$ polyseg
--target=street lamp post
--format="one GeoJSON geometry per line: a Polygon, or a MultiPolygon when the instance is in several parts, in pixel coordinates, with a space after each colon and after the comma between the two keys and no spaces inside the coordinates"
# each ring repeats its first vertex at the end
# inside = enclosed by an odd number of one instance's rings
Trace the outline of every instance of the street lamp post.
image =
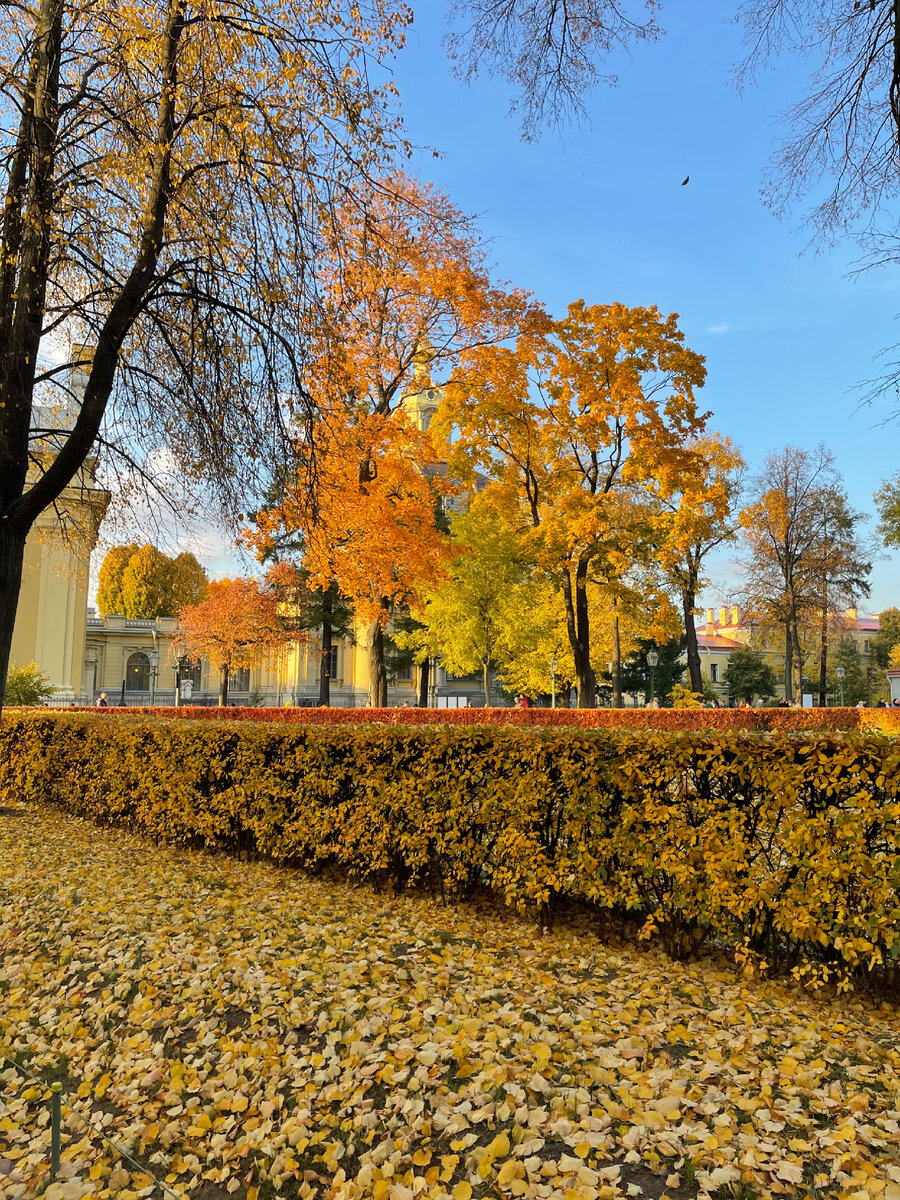
{"type": "Polygon", "coordinates": [[[150,707],[154,706],[155,702],[156,682],[158,673],[159,653],[155,648],[149,655],[150,671],[149,675],[150,689],[150,707]]]}
{"type": "Polygon", "coordinates": [[[550,660],[551,678],[552,709],[556,709],[556,674],[558,665],[556,656],[552,655],[550,660]]]}
{"type": "Polygon", "coordinates": [[[843,682],[846,673],[845,668],[840,664],[836,669],[835,673],[839,682],[841,707],[844,707],[844,691],[843,682]]]}
{"type": "Polygon", "coordinates": [[[650,675],[649,690],[650,695],[648,703],[653,701],[654,696],[654,674],[655,668],[658,663],[659,659],[658,653],[652,648],[646,655],[650,675]]]}

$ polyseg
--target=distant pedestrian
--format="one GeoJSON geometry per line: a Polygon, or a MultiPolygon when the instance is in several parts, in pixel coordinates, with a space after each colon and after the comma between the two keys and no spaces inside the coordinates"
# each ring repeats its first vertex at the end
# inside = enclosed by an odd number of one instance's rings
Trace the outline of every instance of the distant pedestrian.
{"type": "Polygon", "coordinates": [[[515,706],[521,709],[530,709],[530,700],[524,695],[521,694],[516,697],[515,706]]]}
{"type": "Polygon", "coordinates": [[[107,696],[105,692],[101,692],[96,702],[96,707],[101,708],[105,708],[109,707],[107,696]]]}
{"type": "Polygon", "coordinates": [[[855,706],[858,708],[866,708],[867,705],[864,699],[860,699],[855,706]]]}

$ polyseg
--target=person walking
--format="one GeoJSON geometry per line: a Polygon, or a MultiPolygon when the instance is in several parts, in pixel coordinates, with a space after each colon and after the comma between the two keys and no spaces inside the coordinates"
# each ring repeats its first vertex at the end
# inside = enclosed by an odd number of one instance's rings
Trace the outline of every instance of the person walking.
{"type": "Polygon", "coordinates": [[[96,702],[96,707],[101,708],[105,708],[109,707],[107,696],[105,692],[101,692],[96,702]]]}

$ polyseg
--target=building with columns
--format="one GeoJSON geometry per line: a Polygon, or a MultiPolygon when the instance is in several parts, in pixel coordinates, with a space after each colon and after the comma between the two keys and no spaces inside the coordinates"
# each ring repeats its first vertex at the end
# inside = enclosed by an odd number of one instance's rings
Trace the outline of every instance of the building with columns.
{"type": "MultiPolygon", "coordinates": [[[[75,700],[89,693],[91,681],[86,673],[85,648],[90,560],[111,495],[96,483],[97,459],[90,456],[54,506],[44,511],[31,529],[26,544],[22,581],[11,648],[10,666],[22,667],[36,661],[56,690],[56,700],[75,700]]],[[[73,404],[60,408],[35,408],[39,426],[48,431],[44,449],[39,442],[32,451],[36,460],[29,473],[32,479],[39,473],[41,454],[51,455],[54,430],[62,434],[72,428],[78,408],[73,404]]],[[[70,391],[76,395],[82,393],[88,379],[82,371],[74,371],[70,378],[70,391]]]]}

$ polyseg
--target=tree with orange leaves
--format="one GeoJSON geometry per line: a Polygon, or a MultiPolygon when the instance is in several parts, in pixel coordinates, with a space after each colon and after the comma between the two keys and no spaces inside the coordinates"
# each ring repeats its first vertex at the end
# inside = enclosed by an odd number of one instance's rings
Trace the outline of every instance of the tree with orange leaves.
{"type": "Polygon", "coordinates": [[[629,308],[621,304],[589,306],[578,300],[548,330],[527,330],[513,347],[478,347],[466,353],[458,377],[449,383],[439,425],[443,433],[458,428],[450,469],[465,477],[479,468],[494,478],[490,487],[518,524],[537,561],[553,576],[562,594],[580,707],[595,706],[595,677],[591,662],[589,582],[598,581],[611,590],[661,534],[658,518],[648,500],[648,489],[667,496],[681,485],[692,464],[689,442],[703,431],[706,416],[698,411],[694,393],[706,379],[703,358],[686,347],[675,314],[665,317],[655,308],[629,308]]]}
{"type": "Polygon", "coordinates": [[[359,414],[353,423],[336,422],[320,435],[318,501],[313,520],[306,490],[298,483],[288,488],[280,505],[258,516],[257,546],[262,546],[280,527],[302,530],[305,572],[310,586],[326,588],[333,579],[369,628],[370,705],[383,708],[387,703],[387,678],[384,653],[385,631],[394,606],[411,604],[424,588],[437,586],[448,551],[448,538],[439,525],[437,514],[440,494],[448,490],[441,477],[430,472],[435,455],[428,435],[413,428],[402,413],[389,416],[359,414]]]}
{"type": "Polygon", "coordinates": [[[195,605],[185,606],[180,610],[176,647],[179,654],[195,660],[205,658],[220,675],[219,706],[226,705],[229,678],[235,669],[257,667],[270,655],[277,655],[301,635],[281,614],[278,596],[274,589],[260,585],[255,579],[240,578],[213,582],[208,585],[206,598],[195,605]]]}
{"type": "Polygon", "coordinates": [[[382,708],[388,700],[383,638],[394,606],[409,603],[434,582],[445,556],[447,539],[437,520],[440,497],[447,489],[438,466],[445,450],[427,431],[430,416],[438,407],[440,387],[455,375],[462,352],[497,342],[543,319],[524,293],[494,285],[474,224],[439,190],[398,173],[382,181],[363,204],[348,202],[328,229],[329,249],[318,268],[323,290],[322,303],[308,332],[307,379],[319,415],[309,456],[299,447],[299,456],[313,471],[312,487],[306,471],[285,489],[284,500],[256,518],[259,532],[251,538],[263,553],[280,528],[301,531],[304,567],[314,586],[327,587],[333,580],[368,625],[371,705],[382,708]]]}

